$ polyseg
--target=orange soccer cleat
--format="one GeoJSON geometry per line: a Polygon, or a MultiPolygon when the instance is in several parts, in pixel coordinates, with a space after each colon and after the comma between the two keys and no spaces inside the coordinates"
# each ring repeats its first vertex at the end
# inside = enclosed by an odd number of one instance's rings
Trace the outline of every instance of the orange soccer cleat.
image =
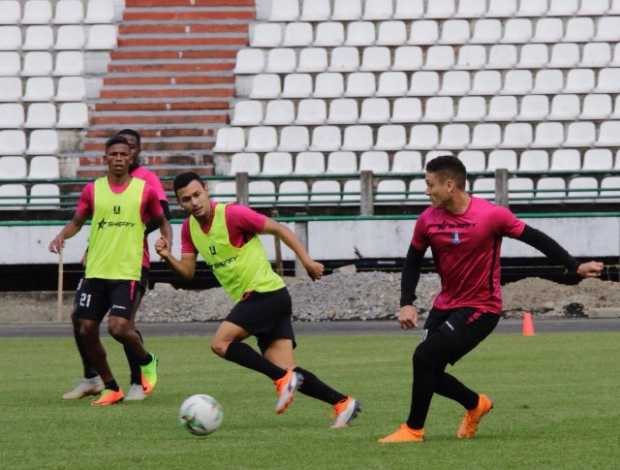
{"type": "Polygon", "coordinates": [[[475,437],[480,421],[493,407],[493,401],[486,395],[480,393],[478,404],[475,408],[466,412],[464,417],[457,432],[457,437],[461,439],[469,439],[475,437]]]}
{"type": "Polygon", "coordinates": [[[284,413],[293,400],[296,390],[300,387],[304,377],[290,368],[283,377],[274,381],[278,398],[276,406],[276,413],[280,414],[284,413]]]}
{"type": "Polygon", "coordinates": [[[91,404],[93,406],[108,406],[120,403],[124,398],[124,394],[122,390],[114,391],[115,390],[105,389],[102,393],[99,399],[92,401],[91,404]]]}
{"type": "Polygon", "coordinates": [[[391,434],[379,440],[378,442],[383,443],[391,443],[414,442],[424,442],[424,429],[414,429],[410,428],[407,424],[401,424],[398,430],[391,434]]]}

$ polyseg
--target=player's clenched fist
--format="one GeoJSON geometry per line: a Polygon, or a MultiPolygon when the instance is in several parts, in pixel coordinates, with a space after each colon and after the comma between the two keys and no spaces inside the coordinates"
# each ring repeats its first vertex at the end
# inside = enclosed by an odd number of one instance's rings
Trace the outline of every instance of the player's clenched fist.
{"type": "Polygon", "coordinates": [[[64,246],[64,240],[65,239],[60,236],[56,236],[50,243],[48,247],[49,251],[53,253],[60,253],[60,252],[64,246]]]}
{"type": "Polygon", "coordinates": [[[398,317],[399,322],[402,329],[409,329],[417,327],[417,319],[418,315],[415,307],[411,305],[406,305],[401,308],[398,317]]]}
{"type": "Polygon", "coordinates": [[[169,243],[166,239],[162,238],[159,238],[156,243],[155,246],[156,251],[161,258],[163,259],[167,258],[170,254],[170,250],[169,243]]]}
{"type": "Polygon", "coordinates": [[[306,270],[311,279],[315,280],[319,280],[322,276],[324,271],[324,266],[320,263],[315,261],[311,261],[304,266],[306,270]]]}

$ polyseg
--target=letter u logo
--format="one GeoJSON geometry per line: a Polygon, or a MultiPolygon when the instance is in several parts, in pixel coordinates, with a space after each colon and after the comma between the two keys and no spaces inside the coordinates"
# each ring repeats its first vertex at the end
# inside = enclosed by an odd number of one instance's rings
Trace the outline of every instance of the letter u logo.
{"type": "Polygon", "coordinates": [[[212,256],[215,256],[216,255],[216,251],[215,246],[211,245],[210,247],[209,245],[209,251],[212,256]]]}
{"type": "Polygon", "coordinates": [[[113,206],[113,212],[115,215],[119,215],[121,211],[121,206],[117,205],[115,206],[113,206]]]}

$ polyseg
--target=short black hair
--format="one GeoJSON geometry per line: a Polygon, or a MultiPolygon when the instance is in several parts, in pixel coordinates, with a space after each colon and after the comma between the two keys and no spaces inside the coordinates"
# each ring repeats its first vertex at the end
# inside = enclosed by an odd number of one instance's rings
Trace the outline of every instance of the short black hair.
{"type": "Polygon", "coordinates": [[[464,190],[467,176],[466,168],[460,160],[452,155],[441,155],[427,162],[426,167],[426,172],[433,173],[438,173],[446,177],[454,179],[459,189],[464,190]]]}
{"type": "Polygon", "coordinates": [[[129,147],[129,143],[124,137],[117,135],[115,135],[108,139],[105,144],[105,150],[107,154],[108,149],[114,145],[119,144],[123,144],[129,147]]]}
{"type": "Polygon", "coordinates": [[[134,137],[136,139],[138,146],[141,146],[141,136],[139,132],[133,129],[124,129],[116,133],[117,136],[130,135],[134,137]]]}
{"type": "Polygon", "coordinates": [[[196,180],[204,187],[204,183],[198,174],[194,172],[187,172],[179,174],[175,178],[173,184],[173,188],[175,195],[178,190],[187,186],[193,181],[196,180]]]}

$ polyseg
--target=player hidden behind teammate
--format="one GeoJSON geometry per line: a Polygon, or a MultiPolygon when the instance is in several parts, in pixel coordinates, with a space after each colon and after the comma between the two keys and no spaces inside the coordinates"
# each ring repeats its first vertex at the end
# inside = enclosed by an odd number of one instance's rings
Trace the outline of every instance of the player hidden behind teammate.
{"type": "Polygon", "coordinates": [[[211,348],[218,356],[268,376],[274,381],[278,397],[275,412],[282,414],[292,401],[297,388],[302,393],[333,405],[335,414],[334,428],[345,427],[361,410],[359,402],[352,397],[343,395],[325,384],[310,372],[295,365],[294,355],[295,339],[291,320],[292,312],[291,299],[282,278],[273,271],[257,234],[271,234],[278,237],[294,251],[313,280],[321,279],[324,267],[310,257],[300,242],[288,228],[242,205],[214,203],[210,199],[207,187],[196,173],[179,174],[174,180],[174,190],[180,204],[189,214],[182,227],[182,256],[180,260],[171,255],[168,241],[161,239],[155,244],[158,254],[178,273],[189,280],[194,276],[197,252],[203,257],[224,289],[236,304],[227,317],[219,326],[212,341],[211,348]],[[251,335],[256,336],[261,354],[242,341],[251,335]]]}
{"type": "MultiPolygon", "coordinates": [[[[168,200],[161,182],[157,175],[143,166],[140,158],[141,148],[141,135],[133,129],[125,129],[115,134],[126,139],[129,145],[131,162],[129,168],[130,176],[142,179],[155,190],[166,219],[170,219],[168,200]]],[[[63,399],[80,399],[86,396],[99,394],[104,388],[103,382],[95,369],[90,363],[79,340],[79,323],[74,311],[72,318],[74,338],[83,366],[83,377],[75,387],[63,395],[63,399]]],[[[146,397],[142,383],[141,370],[137,358],[133,357],[131,350],[128,346],[124,346],[125,352],[130,369],[130,387],[124,400],[142,400],[146,397]]],[[[142,333],[135,327],[135,316],[140,305],[142,297],[147,289],[150,264],[150,258],[147,240],[145,236],[141,278],[139,285],[139,296],[135,304],[135,312],[131,319],[132,325],[143,343],[142,333]]],[[[146,236],[158,227],[150,220],[147,224],[146,236]]]]}
{"type": "Polygon", "coordinates": [[[105,387],[99,399],[91,402],[98,407],[117,403],[125,398],[111,372],[99,336],[99,324],[109,310],[108,330],[114,338],[128,348],[141,368],[142,384],[147,394],[151,393],[157,382],[157,358],[145,350],[133,324],[133,318],[142,293],[139,286],[143,256],[143,248],[146,224],[149,220],[158,226],[162,237],[170,241],[171,229],[163,214],[156,192],[142,180],[129,175],[131,160],[129,145],[126,139],[116,136],[108,140],[105,146],[108,174],[85,187],[73,218],[50,243],[49,250],[56,253],[64,247],[64,240],[77,234],[86,220],[92,216],[85,275],[77,290],[75,316],[79,325],[78,344],[103,381],[105,387]]]}
{"type": "Polygon", "coordinates": [[[466,170],[462,163],[454,156],[440,156],[428,162],[426,168],[427,193],[432,205],[424,211],[417,221],[403,270],[401,284],[401,308],[398,319],[403,330],[417,327],[418,313],[413,303],[422,260],[426,249],[430,246],[441,281],[441,290],[434,303],[424,326],[426,334],[413,354],[413,381],[411,407],[408,419],[398,430],[378,441],[384,443],[424,441],[424,425],[434,392],[459,403],[467,410],[457,432],[457,438],[466,439],[475,437],[480,420],[494,405],[487,395],[474,392],[445,371],[447,364],[453,364],[473,349],[492,332],[499,320],[502,308],[500,278],[500,240],[505,236],[517,239],[534,247],[556,263],[564,265],[570,274],[585,277],[598,277],[603,267],[602,263],[592,261],[578,265],[570,255],[550,237],[519,220],[507,209],[465,193],[466,170]]]}

